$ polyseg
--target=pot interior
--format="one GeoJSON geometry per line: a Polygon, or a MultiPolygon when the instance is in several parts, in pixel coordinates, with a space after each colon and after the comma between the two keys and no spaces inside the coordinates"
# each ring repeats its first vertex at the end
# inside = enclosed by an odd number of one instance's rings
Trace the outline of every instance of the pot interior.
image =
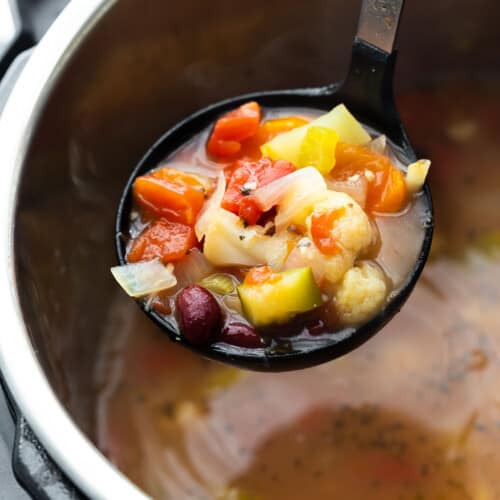
{"type": "Polygon", "coordinates": [[[204,361],[171,343],[114,284],[108,269],[114,264],[113,225],[119,194],[131,170],[146,149],[170,125],[197,108],[226,97],[255,90],[319,85],[343,79],[359,6],[325,0],[280,2],[276,0],[247,4],[218,0],[214,3],[121,0],[83,40],[48,97],[34,131],[19,184],[15,232],[16,270],[24,319],[43,368],[58,397],[79,426],[110,459],[146,491],[158,497],[295,498],[307,486],[314,498],[367,498],[394,498],[401,492],[424,498],[442,495],[454,498],[500,495],[500,484],[493,471],[500,466],[500,403],[494,389],[499,376],[498,304],[500,291],[500,182],[498,133],[500,112],[498,52],[500,33],[493,21],[500,14],[497,2],[480,0],[472,10],[468,1],[409,2],[402,25],[396,87],[400,109],[416,149],[433,160],[432,187],[436,202],[437,229],[433,256],[412,299],[390,326],[365,346],[341,360],[309,370],[279,375],[250,374],[204,361]]]}

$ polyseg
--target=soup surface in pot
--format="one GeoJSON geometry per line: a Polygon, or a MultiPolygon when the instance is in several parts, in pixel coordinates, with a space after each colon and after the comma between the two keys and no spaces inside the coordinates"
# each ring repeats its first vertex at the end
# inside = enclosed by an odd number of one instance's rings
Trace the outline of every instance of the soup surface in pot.
{"type": "Polygon", "coordinates": [[[432,257],[407,305],[384,330],[359,349],[338,360],[312,369],[278,374],[245,372],[207,361],[174,344],[128,301],[122,302],[120,290],[110,307],[109,332],[101,349],[95,373],[101,387],[97,417],[99,428],[98,445],[113,463],[154,498],[242,500],[363,499],[469,499],[486,500],[500,498],[500,393],[497,386],[500,379],[500,146],[500,100],[495,85],[446,84],[406,94],[400,100],[401,113],[418,154],[433,158],[431,180],[437,223],[432,257]]]}

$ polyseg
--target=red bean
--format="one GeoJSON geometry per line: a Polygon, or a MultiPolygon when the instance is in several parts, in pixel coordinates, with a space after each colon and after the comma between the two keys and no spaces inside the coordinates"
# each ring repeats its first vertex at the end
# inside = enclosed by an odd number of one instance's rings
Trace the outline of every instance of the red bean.
{"type": "Polygon", "coordinates": [[[219,305],[211,293],[207,290],[197,285],[190,285],[182,290],[177,297],[176,302],[177,311],[181,332],[192,344],[199,345],[208,344],[215,341],[220,331],[222,320],[222,313],[219,305]]]}
{"type": "Polygon", "coordinates": [[[327,328],[324,322],[321,319],[307,326],[307,330],[309,334],[309,335],[314,336],[320,335],[325,333],[327,332],[327,328]]]}
{"type": "Polygon", "coordinates": [[[220,340],[230,344],[242,347],[252,348],[263,347],[262,338],[254,328],[249,325],[242,322],[231,322],[226,324],[222,332],[220,340]]]}

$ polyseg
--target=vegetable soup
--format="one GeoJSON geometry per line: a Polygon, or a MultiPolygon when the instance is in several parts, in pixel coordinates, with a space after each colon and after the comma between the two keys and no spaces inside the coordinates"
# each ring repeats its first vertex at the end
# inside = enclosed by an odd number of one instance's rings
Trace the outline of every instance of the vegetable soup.
{"type": "Polygon", "coordinates": [[[408,164],[385,137],[363,127],[341,103],[325,115],[313,110],[264,110],[255,102],[246,103],[222,116],[211,126],[197,135],[149,173],[137,177],[133,184],[134,209],[130,223],[126,256],[128,264],[111,269],[115,277],[129,295],[136,297],[176,326],[191,344],[223,342],[241,347],[293,351],[295,343],[335,333],[366,322],[384,308],[393,293],[405,283],[422,248],[426,218],[421,190],[431,162],[423,160],[408,164]]]}

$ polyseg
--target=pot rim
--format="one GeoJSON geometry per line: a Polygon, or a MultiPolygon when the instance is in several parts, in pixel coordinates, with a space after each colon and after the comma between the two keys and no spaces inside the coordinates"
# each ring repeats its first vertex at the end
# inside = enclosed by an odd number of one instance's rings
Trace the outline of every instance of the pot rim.
{"type": "Polygon", "coordinates": [[[92,30],[102,17],[119,0],[73,0],[67,6],[34,50],[12,92],[0,117],[0,163],[4,180],[0,184],[0,276],[0,302],[2,306],[2,327],[0,331],[0,368],[5,381],[21,412],[51,457],[71,480],[90,498],[103,499],[124,498],[142,500],[149,498],[109,462],[75,424],[52,390],[37,358],[27,327],[24,323],[17,288],[14,264],[14,219],[17,200],[17,189],[22,173],[24,162],[35,127],[47,101],[60,75],[84,38],[92,30]]]}

